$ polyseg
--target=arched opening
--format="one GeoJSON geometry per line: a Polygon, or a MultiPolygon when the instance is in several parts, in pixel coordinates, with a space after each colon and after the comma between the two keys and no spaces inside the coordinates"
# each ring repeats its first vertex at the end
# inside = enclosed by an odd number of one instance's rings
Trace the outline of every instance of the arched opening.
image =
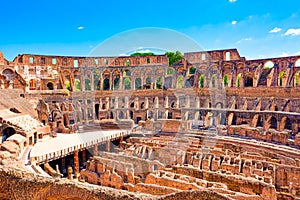
{"type": "Polygon", "coordinates": [[[238,125],[236,124],[237,122],[237,117],[234,115],[232,119],[232,124],[230,125],[238,125]]]}
{"type": "Polygon", "coordinates": [[[141,78],[136,78],[135,81],[135,90],[139,90],[142,89],[141,82],[141,78]]]}
{"type": "Polygon", "coordinates": [[[211,79],[212,87],[215,88],[216,86],[216,74],[213,74],[211,79]]]}
{"type": "Polygon", "coordinates": [[[253,78],[248,76],[246,76],[244,80],[244,87],[253,87],[253,78]]]}
{"type": "Polygon", "coordinates": [[[237,87],[241,87],[241,80],[242,74],[240,73],[239,75],[238,73],[236,85],[237,87]]]}
{"type": "Polygon", "coordinates": [[[167,115],[168,119],[173,119],[173,116],[172,112],[168,112],[168,117],[167,115]]]}
{"type": "Polygon", "coordinates": [[[164,87],[167,88],[165,89],[172,88],[172,78],[173,77],[169,76],[165,78],[165,82],[164,87]]]}
{"type": "Polygon", "coordinates": [[[6,141],[7,139],[8,138],[16,133],[15,129],[12,128],[12,127],[9,127],[5,128],[2,132],[2,142],[6,141]]]}
{"type": "Polygon", "coordinates": [[[189,74],[195,74],[196,68],[192,66],[192,67],[189,68],[189,74]]]}
{"type": "Polygon", "coordinates": [[[202,75],[200,75],[199,80],[199,88],[204,88],[204,81],[205,77],[202,73],[202,75]]]}
{"type": "Polygon", "coordinates": [[[13,70],[10,69],[6,69],[2,71],[2,75],[4,75],[5,76],[7,80],[13,80],[14,78],[14,74],[13,70]]]}
{"type": "Polygon", "coordinates": [[[292,121],[288,118],[286,118],[286,121],[284,129],[292,130],[292,121]]]}
{"type": "Polygon", "coordinates": [[[131,88],[131,79],[127,77],[124,79],[124,89],[126,90],[130,90],[131,88]]]}
{"type": "Polygon", "coordinates": [[[114,89],[114,90],[118,90],[119,88],[120,77],[119,76],[115,76],[117,77],[114,77],[114,83],[113,81],[114,87],[113,85],[114,89]]]}
{"type": "Polygon", "coordinates": [[[144,109],[145,108],[144,104],[146,103],[142,102],[140,106],[141,109],[144,109]]]}
{"type": "Polygon", "coordinates": [[[172,68],[168,68],[167,71],[167,75],[173,75],[174,71],[174,69],[172,68]]]}
{"type": "Polygon", "coordinates": [[[256,127],[263,127],[263,121],[261,116],[259,114],[257,122],[256,127]]]}
{"type": "Polygon", "coordinates": [[[95,113],[96,119],[99,119],[99,104],[95,104],[95,113]]]}
{"type": "Polygon", "coordinates": [[[145,83],[144,89],[151,89],[151,81],[152,83],[151,77],[147,77],[146,80],[146,85],[145,83]]]}
{"type": "Polygon", "coordinates": [[[273,129],[277,129],[277,121],[275,117],[272,117],[270,121],[270,128],[273,129]]]}
{"type": "Polygon", "coordinates": [[[286,73],[285,71],[281,71],[279,74],[279,78],[278,83],[279,86],[283,86],[283,79],[286,73]]]}
{"type": "Polygon", "coordinates": [[[228,76],[229,75],[225,74],[223,80],[224,87],[227,87],[228,85],[228,76]]]}
{"type": "Polygon", "coordinates": [[[183,82],[184,78],[181,74],[179,77],[178,75],[177,82],[177,88],[182,88],[183,86],[183,82]]]}
{"type": "Polygon", "coordinates": [[[70,91],[71,91],[71,88],[70,81],[66,80],[68,81],[65,81],[65,88],[70,91]]]}
{"type": "Polygon", "coordinates": [[[162,77],[161,76],[157,78],[156,83],[156,89],[162,89],[162,77]]]}
{"type": "Polygon", "coordinates": [[[109,78],[105,78],[103,82],[103,90],[109,90],[110,88],[110,82],[109,78]]]}
{"type": "Polygon", "coordinates": [[[299,73],[300,71],[298,71],[295,73],[294,80],[294,85],[295,87],[299,86],[299,73]]]}
{"type": "Polygon", "coordinates": [[[80,81],[79,79],[75,79],[75,89],[76,91],[80,91],[81,90],[81,86],[80,81]]]}
{"type": "Polygon", "coordinates": [[[267,61],[264,65],[264,69],[269,69],[274,67],[274,63],[271,61],[267,61]]]}
{"type": "Polygon", "coordinates": [[[48,82],[47,85],[46,85],[48,90],[53,90],[54,88],[54,84],[52,82],[48,82]]]}
{"type": "Polygon", "coordinates": [[[109,119],[114,119],[114,117],[113,112],[110,112],[109,119]]]}
{"type": "Polygon", "coordinates": [[[119,114],[119,119],[124,119],[124,115],[122,111],[120,111],[119,114]]]}
{"type": "Polygon", "coordinates": [[[86,78],[85,81],[85,91],[90,91],[91,89],[91,83],[90,79],[86,78]]]}
{"type": "Polygon", "coordinates": [[[134,108],[134,103],[133,101],[130,105],[131,108],[134,108]]]}
{"type": "Polygon", "coordinates": [[[186,88],[193,87],[194,83],[194,75],[192,75],[192,76],[188,78],[185,84],[185,86],[186,88]]]}
{"type": "Polygon", "coordinates": [[[225,55],[225,59],[226,61],[230,61],[231,54],[229,53],[231,52],[226,52],[225,55]]]}
{"type": "Polygon", "coordinates": [[[131,111],[129,112],[130,116],[130,119],[133,119],[133,111],[131,111]]]}
{"type": "MultiPolygon", "coordinates": [[[[94,79],[93,78],[94,82],[94,90],[100,90],[100,71],[99,70],[95,70],[93,73],[94,79]]],[[[75,84],[76,86],[76,81],[75,84]]],[[[77,88],[76,89],[77,91],[77,88]]]]}

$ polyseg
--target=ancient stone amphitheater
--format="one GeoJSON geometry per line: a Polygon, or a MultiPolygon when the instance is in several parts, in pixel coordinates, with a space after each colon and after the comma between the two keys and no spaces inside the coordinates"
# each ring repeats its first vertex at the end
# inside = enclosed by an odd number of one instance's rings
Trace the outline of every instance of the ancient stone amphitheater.
{"type": "Polygon", "coordinates": [[[247,60],[239,55],[236,49],[185,53],[182,59],[171,65],[165,55],[129,57],[76,57],[35,55],[27,54],[19,55],[12,61],[7,61],[0,52],[0,199],[79,199],[236,199],[251,200],[300,199],[300,88],[299,84],[300,56],[247,60]]]}

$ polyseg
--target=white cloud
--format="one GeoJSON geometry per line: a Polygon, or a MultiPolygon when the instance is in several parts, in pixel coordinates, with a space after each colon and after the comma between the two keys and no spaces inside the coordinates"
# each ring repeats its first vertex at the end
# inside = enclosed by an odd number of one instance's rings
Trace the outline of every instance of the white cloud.
{"type": "Polygon", "coordinates": [[[85,29],[84,28],[83,26],[80,26],[76,29],[81,30],[85,29]]]}
{"type": "Polygon", "coordinates": [[[250,37],[248,38],[244,38],[236,42],[238,44],[239,44],[245,41],[251,41],[253,39],[250,37]]]}
{"type": "Polygon", "coordinates": [[[231,3],[233,3],[237,1],[238,0],[227,0],[231,3]]]}
{"type": "Polygon", "coordinates": [[[232,25],[236,25],[237,23],[237,21],[235,20],[231,22],[232,25]]]}
{"type": "Polygon", "coordinates": [[[119,56],[129,56],[129,55],[122,53],[123,54],[119,54],[119,56]]]}
{"type": "Polygon", "coordinates": [[[287,36],[291,35],[292,36],[296,36],[300,35],[300,28],[296,29],[292,28],[290,29],[288,29],[285,33],[284,35],[287,36]]]}
{"type": "Polygon", "coordinates": [[[275,28],[269,31],[269,33],[277,33],[281,31],[283,29],[276,27],[275,28]]]}
{"type": "Polygon", "coordinates": [[[277,56],[281,57],[285,57],[290,56],[290,54],[286,52],[284,52],[279,55],[277,56]]]}

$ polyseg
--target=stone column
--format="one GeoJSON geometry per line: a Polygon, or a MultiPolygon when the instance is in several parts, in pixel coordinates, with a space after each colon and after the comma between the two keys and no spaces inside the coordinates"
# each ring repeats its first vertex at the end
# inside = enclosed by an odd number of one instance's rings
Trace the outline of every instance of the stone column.
{"type": "Polygon", "coordinates": [[[186,96],[186,100],[185,105],[186,108],[190,108],[190,96],[186,96]]]}
{"type": "Polygon", "coordinates": [[[110,140],[106,142],[106,151],[109,152],[110,152],[110,140]]]}
{"type": "Polygon", "coordinates": [[[68,167],[68,179],[73,179],[73,171],[72,167],[68,167]]]}
{"type": "Polygon", "coordinates": [[[115,99],[114,105],[114,109],[118,109],[118,96],[116,96],[115,99]]]}
{"type": "Polygon", "coordinates": [[[169,104],[168,97],[167,95],[165,98],[165,108],[169,108],[169,104]]]}
{"type": "Polygon", "coordinates": [[[147,96],[145,99],[145,109],[148,109],[149,107],[149,100],[147,96]]]}
{"type": "Polygon", "coordinates": [[[200,108],[200,101],[199,97],[196,97],[196,108],[200,108]]]}
{"type": "Polygon", "coordinates": [[[93,155],[96,156],[98,155],[98,145],[95,145],[93,148],[93,155]]]}
{"type": "Polygon", "coordinates": [[[159,106],[159,99],[157,95],[155,98],[155,101],[154,108],[158,108],[159,106]]]}
{"type": "Polygon", "coordinates": [[[126,96],[125,99],[125,103],[124,108],[128,108],[128,96],[126,96]]]}
{"type": "Polygon", "coordinates": [[[78,150],[75,150],[74,153],[74,171],[75,175],[79,174],[79,161],[78,150]]]}

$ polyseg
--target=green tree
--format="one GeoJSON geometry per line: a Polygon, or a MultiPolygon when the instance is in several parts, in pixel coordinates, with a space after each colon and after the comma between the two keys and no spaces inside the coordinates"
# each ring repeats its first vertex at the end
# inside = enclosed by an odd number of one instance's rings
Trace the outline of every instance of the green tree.
{"type": "Polygon", "coordinates": [[[166,52],[165,54],[168,58],[169,62],[169,66],[170,66],[182,59],[183,57],[182,53],[179,51],[175,51],[177,52],[166,52]]]}

